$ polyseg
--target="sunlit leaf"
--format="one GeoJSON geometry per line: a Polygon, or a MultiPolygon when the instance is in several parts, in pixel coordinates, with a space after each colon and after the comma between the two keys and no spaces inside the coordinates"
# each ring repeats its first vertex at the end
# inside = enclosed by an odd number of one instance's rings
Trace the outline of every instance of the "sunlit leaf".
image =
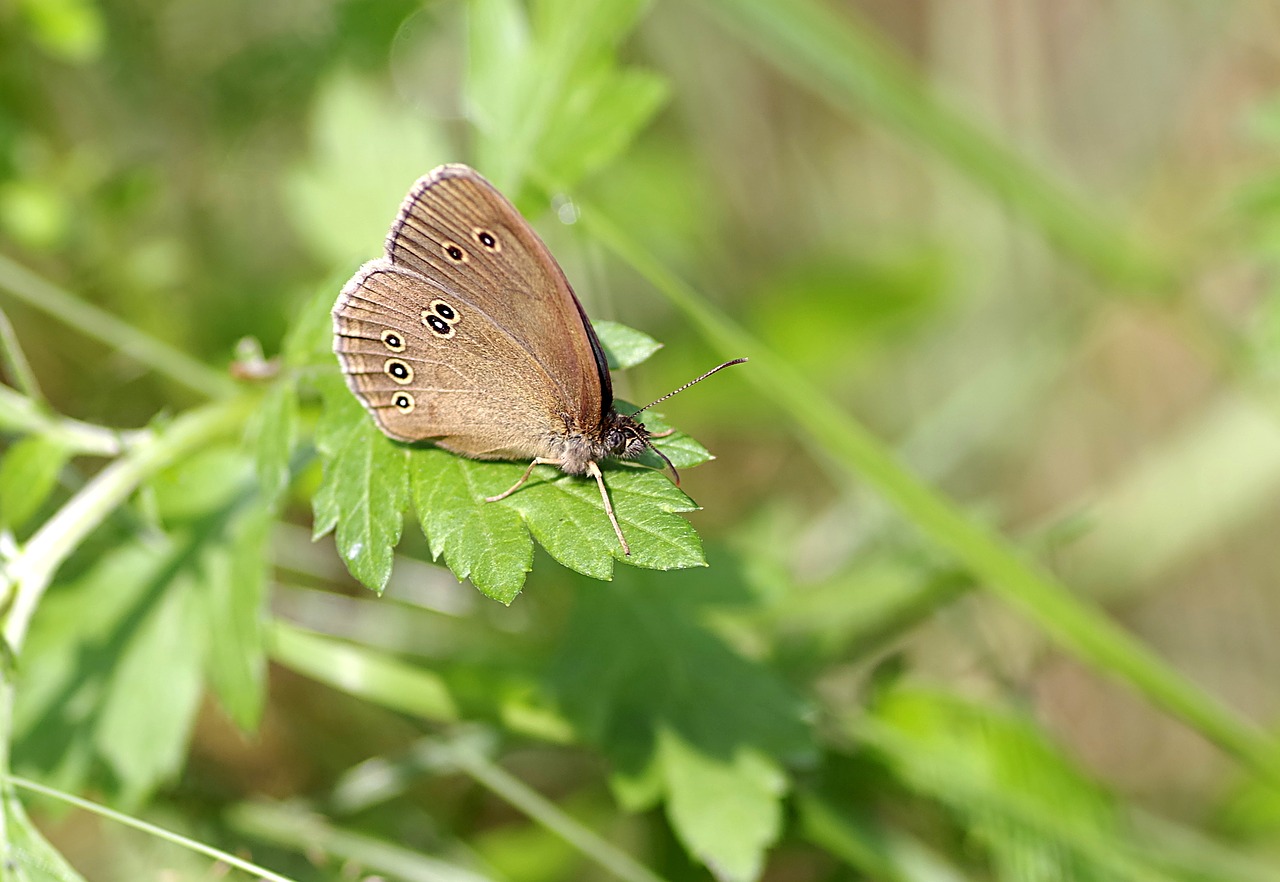
{"type": "Polygon", "coordinates": [[[593,326],[607,357],[610,370],[618,370],[630,368],[644,362],[661,348],[662,344],[642,332],[613,321],[593,321],[593,326]]]}
{"type": "Polygon", "coordinates": [[[0,459],[0,529],[19,530],[44,503],[56,485],[58,476],[70,458],[72,452],[56,438],[43,435],[30,435],[14,443],[0,459]]]}
{"type": "Polygon", "coordinates": [[[331,382],[326,390],[324,411],[317,429],[317,444],[324,466],[323,480],[313,499],[315,513],[314,534],[319,537],[336,528],[336,541],[339,554],[353,575],[370,588],[381,593],[391,573],[393,551],[401,536],[403,513],[408,503],[408,449],[391,441],[379,431],[369,416],[343,385],[331,382]]]}

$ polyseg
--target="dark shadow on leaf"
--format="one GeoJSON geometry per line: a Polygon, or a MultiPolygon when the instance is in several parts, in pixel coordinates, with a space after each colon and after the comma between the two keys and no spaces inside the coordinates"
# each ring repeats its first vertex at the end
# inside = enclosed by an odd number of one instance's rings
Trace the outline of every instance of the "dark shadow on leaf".
{"type": "Polygon", "coordinates": [[[598,744],[622,774],[639,776],[653,764],[657,732],[667,728],[702,754],[727,761],[743,748],[753,748],[782,762],[803,757],[812,747],[801,698],[766,665],[741,655],[704,624],[703,615],[710,609],[755,603],[736,560],[721,553],[708,570],[655,574],[620,569],[616,581],[580,588],[568,633],[550,671],[551,684],[563,710],[588,740],[598,744]]]}

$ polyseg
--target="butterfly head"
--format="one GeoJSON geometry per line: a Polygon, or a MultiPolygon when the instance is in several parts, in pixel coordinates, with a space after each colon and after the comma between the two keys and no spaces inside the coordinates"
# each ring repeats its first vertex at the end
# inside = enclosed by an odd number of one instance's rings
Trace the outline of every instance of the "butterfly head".
{"type": "Polygon", "coordinates": [[[604,421],[602,436],[605,449],[604,455],[627,459],[638,457],[650,446],[649,433],[643,424],[626,415],[611,412],[604,421]]]}

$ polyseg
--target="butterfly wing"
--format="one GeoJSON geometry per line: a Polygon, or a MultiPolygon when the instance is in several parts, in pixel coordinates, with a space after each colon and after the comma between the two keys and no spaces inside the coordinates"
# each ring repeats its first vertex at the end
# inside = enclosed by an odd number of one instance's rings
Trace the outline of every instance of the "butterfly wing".
{"type": "Polygon", "coordinates": [[[555,384],[559,406],[584,432],[597,428],[613,401],[608,365],[592,326],[558,264],[538,236],[509,201],[473,169],[455,164],[439,167],[414,184],[386,240],[386,255],[390,262],[473,297],[496,327],[518,343],[555,384]]]}
{"type": "Polygon", "coordinates": [[[496,324],[476,302],[458,292],[382,258],[365,264],[343,289],[333,310],[336,352],[349,387],[388,436],[405,441],[433,440],[445,448],[477,458],[529,458],[553,455],[548,440],[565,432],[564,418],[555,411],[558,386],[520,342],[496,324]]]}

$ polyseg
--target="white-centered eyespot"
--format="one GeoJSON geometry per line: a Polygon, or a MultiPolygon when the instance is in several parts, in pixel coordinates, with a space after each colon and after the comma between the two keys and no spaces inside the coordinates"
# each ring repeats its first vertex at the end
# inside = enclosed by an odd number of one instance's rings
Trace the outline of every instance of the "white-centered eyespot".
{"type": "Polygon", "coordinates": [[[381,335],[381,340],[388,349],[393,352],[403,352],[406,347],[405,339],[400,333],[392,329],[388,328],[383,331],[381,335]]]}
{"type": "Polygon", "coordinates": [[[435,299],[429,305],[429,310],[449,324],[456,324],[460,317],[457,311],[447,302],[441,299],[435,299]]]}
{"type": "Polygon", "coordinates": [[[443,338],[450,338],[454,336],[455,332],[454,326],[432,310],[422,310],[422,322],[436,335],[443,338]]]}
{"type": "Polygon", "coordinates": [[[388,358],[384,364],[384,371],[397,383],[404,385],[410,383],[413,378],[413,369],[405,361],[393,358],[388,358]]]}

